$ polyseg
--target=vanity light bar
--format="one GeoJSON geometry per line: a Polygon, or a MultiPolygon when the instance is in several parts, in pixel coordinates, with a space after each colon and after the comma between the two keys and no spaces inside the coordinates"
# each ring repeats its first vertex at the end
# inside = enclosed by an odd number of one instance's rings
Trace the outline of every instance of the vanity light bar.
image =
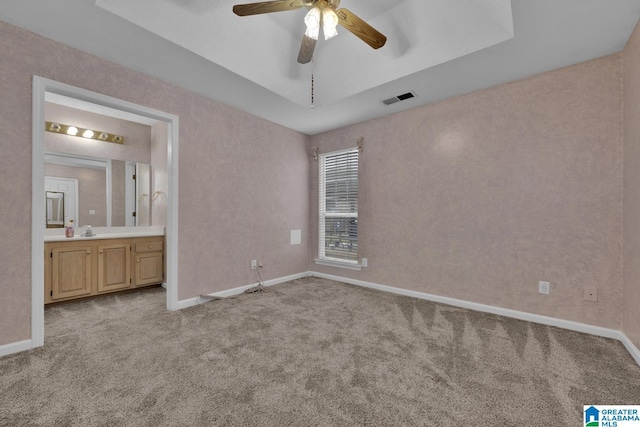
{"type": "Polygon", "coordinates": [[[124,136],[112,134],[106,132],[96,131],[89,129],[81,128],[69,125],[46,121],[45,124],[45,130],[49,132],[69,135],[102,141],[123,144],[124,142],[124,136]]]}

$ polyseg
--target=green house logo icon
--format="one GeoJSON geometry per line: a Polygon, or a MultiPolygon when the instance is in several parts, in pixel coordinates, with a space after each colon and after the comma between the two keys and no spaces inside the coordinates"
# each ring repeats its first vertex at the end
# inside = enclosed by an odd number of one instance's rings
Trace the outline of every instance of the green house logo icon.
{"type": "Polygon", "coordinates": [[[584,419],[585,423],[585,427],[599,427],[599,419],[600,411],[596,408],[593,406],[591,406],[585,410],[585,414],[584,419]]]}

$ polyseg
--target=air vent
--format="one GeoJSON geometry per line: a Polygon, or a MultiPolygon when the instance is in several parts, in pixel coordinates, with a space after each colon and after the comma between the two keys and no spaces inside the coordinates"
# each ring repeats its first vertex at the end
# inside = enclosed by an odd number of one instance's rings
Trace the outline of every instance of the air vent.
{"type": "Polygon", "coordinates": [[[382,102],[386,105],[390,105],[400,101],[397,97],[393,97],[385,100],[382,102]]]}
{"type": "Polygon", "coordinates": [[[384,100],[383,102],[385,105],[389,105],[415,97],[415,93],[409,92],[404,94],[400,95],[384,100]]]}

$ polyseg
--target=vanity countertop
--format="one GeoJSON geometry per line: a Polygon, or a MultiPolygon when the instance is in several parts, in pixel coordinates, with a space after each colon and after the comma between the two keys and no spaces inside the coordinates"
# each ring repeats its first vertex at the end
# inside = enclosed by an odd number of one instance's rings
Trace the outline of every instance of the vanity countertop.
{"type": "Polygon", "coordinates": [[[105,239],[126,238],[156,236],[165,236],[165,227],[157,226],[139,226],[137,227],[91,227],[95,235],[90,237],[85,237],[81,235],[85,233],[86,228],[82,227],[75,228],[74,237],[70,238],[65,237],[65,228],[45,229],[44,234],[44,242],[70,241],[93,240],[105,239]]]}

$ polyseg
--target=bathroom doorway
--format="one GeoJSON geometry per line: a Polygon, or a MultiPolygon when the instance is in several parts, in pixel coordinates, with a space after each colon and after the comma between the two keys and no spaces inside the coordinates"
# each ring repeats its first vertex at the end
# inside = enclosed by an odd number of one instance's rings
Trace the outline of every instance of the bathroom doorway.
{"type": "Polygon", "coordinates": [[[166,305],[169,310],[178,309],[178,268],[177,264],[178,198],[178,117],[174,115],[135,104],[37,76],[33,77],[33,119],[32,128],[33,136],[32,165],[32,300],[31,348],[44,345],[44,266],[42,260],[44,249],[44,229],[42,220],[45,216],[45,199],[41,195],[45,194],[44,173],[45,152],[44,147],[45,112],[46,98],[53,96],[77,101],[77,105],[92,106],[99,110],[108,110],[114,112],[119,112],[128,117],[138,116],[149,122],[161,123],[166,131],[167,186],[166,199],[166,228],[165,232],[166,246],[166,305]]]}

